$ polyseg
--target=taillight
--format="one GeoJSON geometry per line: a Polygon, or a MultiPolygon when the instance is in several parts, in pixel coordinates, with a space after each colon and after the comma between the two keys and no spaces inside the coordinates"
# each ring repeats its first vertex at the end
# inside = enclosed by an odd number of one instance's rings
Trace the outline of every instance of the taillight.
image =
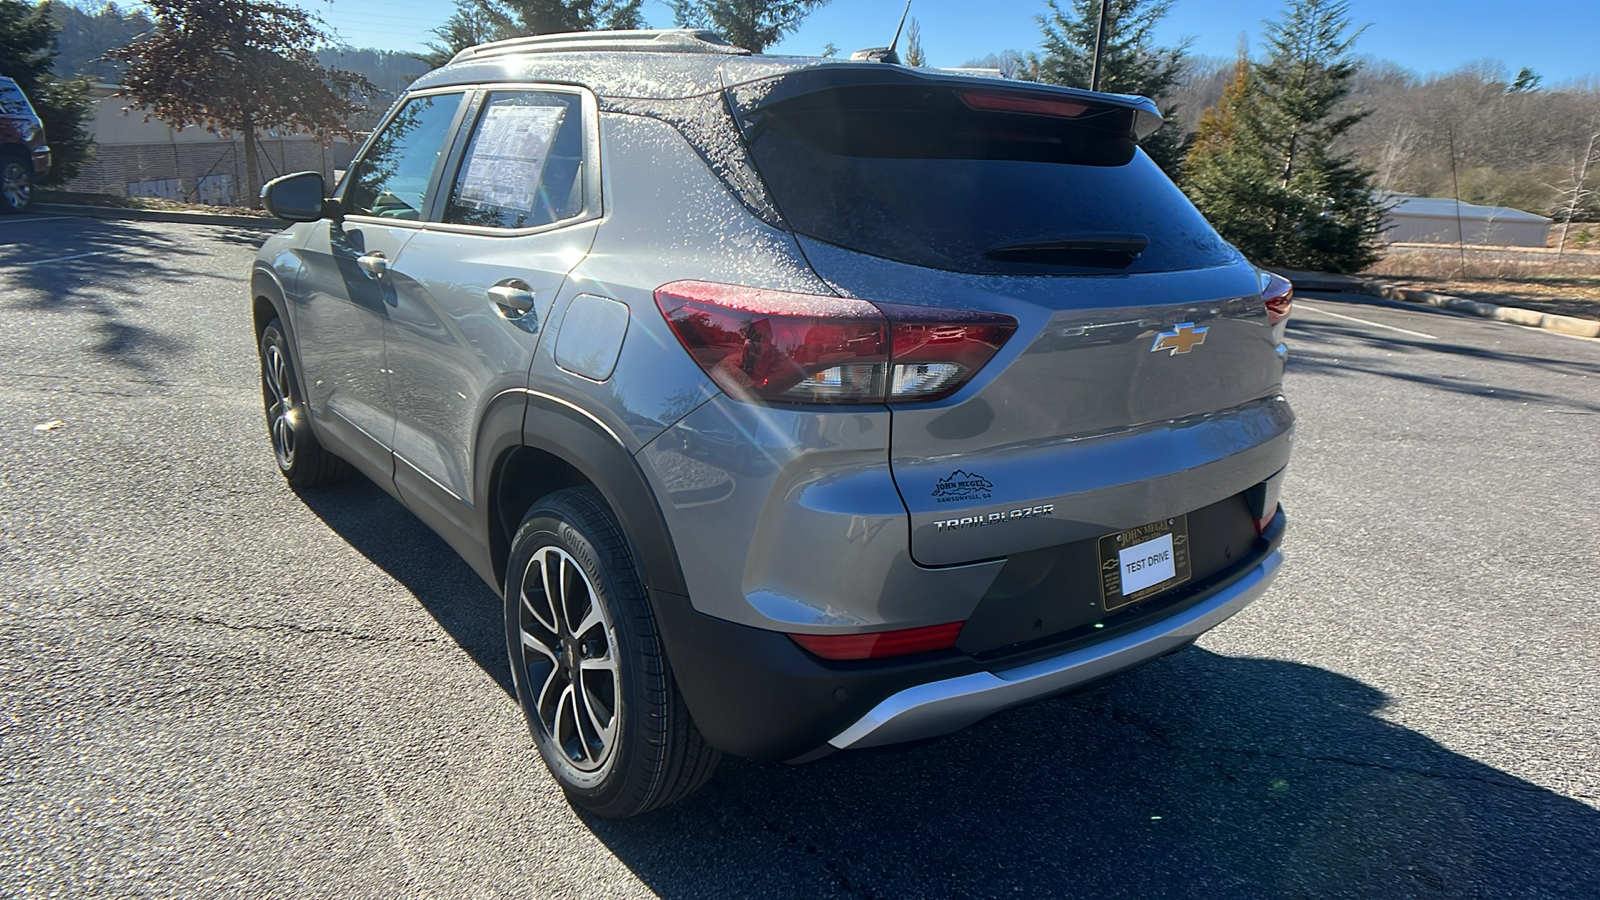
{"type": "Polygon", "coordinates": [[[1275,273],[1263,272],[1262,298],[1267,310],[1269,326],[1271,326],[1275,343],[1283,343],[1286,332],[1286,324],[1292,312],[1293,286],[1289,280],[1275,273]]]}
{"type": "Polygon", "coordinates": [[[655,299],[672,330],[700,367],[730,396],[746,401],[855,404],[938,400],[955,392],[983,367],[1014,332],[1018,323],[1007,315],[874,303],[856,299],[788,292],[682,280],[657,288],[655,299]]]}
{"type": "Polygon", "coordinates": [[[874,633],[837,635],[789,634],[796,643],[817,656],[832,660],[857,660],[887,658],[953,647],[963,626],[963,621],[938,625],[874,633]]]}
{"type": "Polygon", "coordinates": [[[1272,509],[1269,510],[1263,518],[1253,519],[1258,535],[1263,535],[1275,519],[1279,508],[1275,505],[1272,509]]]}

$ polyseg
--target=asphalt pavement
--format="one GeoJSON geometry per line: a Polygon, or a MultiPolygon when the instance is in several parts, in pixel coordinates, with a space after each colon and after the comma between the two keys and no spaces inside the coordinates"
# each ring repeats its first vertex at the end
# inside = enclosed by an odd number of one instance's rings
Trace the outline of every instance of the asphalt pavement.
{"type": "Polygon", "coordinates": [[[31,216],[0,219],[0,896],[498,897],[1600,897],[1600,343],[1481,320],[1328,299],[1302,299],[1291,326],[1288,392],[1301,420],[1284,502],[1291,522],[1284,571],[1267,597],[1189,649],[1091,692],[1002,714],[951,738],[794,766],[728,759],[708,788],[678,807],[624,824],[575,814],[544,772],[511,695],[495,595],[412,516],[367,482],[296,496],[276,473],[265,432],[244,279],[258,233],[237,229],[31,216]]]}

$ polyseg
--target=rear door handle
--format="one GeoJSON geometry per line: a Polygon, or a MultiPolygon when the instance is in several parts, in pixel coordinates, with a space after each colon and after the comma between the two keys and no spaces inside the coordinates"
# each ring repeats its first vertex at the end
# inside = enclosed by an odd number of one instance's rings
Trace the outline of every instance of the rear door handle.
{"type": "Polygon", "coordinates": [[[495,306],[495,310],[501,317],[511,320],[520,319],[533,310],[536,296],[527,283],[513,279],[498,284],[488,289],[487,294],[495,306]]]}
{"type": "Polygon", "coordinates": [[[383,253],[375,251],[358,257],[357,262],[359,267],[370,276],[374,278],[380,278],[389,271],[389,263],[383,253]]]}

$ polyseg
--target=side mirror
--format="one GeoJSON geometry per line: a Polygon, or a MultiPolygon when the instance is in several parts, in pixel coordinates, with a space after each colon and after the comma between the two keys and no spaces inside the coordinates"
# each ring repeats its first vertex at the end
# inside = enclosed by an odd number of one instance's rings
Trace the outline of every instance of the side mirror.
{"type": "Polygon", "coordinates": [[[261,199],[266,210],[274,216],[293,222],[307,222],[321,220],[330,212],[337,212],[337,203],[330,204],[325,195],[326,189],[322,174],[312,171],[284,175],[269,182],[261,189],[261,199]]]}

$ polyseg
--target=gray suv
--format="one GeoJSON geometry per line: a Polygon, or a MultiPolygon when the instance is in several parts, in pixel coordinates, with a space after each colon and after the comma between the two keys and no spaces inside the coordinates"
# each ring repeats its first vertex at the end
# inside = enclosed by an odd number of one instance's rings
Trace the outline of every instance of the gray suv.
{"type": "Polygon", "coordinates": [[[1261,595],[1279,567],[1284,522],[1277,503],[1294,424],[1282,390],[1289,283],[1258,271],[1221,239],[1136,144],[1161,121],[1149,100],[860,61],[754,56],[701,31],[545,35],[473,47],[414,84],[387,115],[330,198],[315,172],[280,177],[262,192],[274,214],[298,223],[264,243],[250,277],[269,431],[281,472],[297,489],[326,484],[359,470],[443,536],[502,597],[515,692],[548,768],[574,803],[607,817],[627,817],[677,800],[707,781],[721,752],[791,762],[953,732],[998,711],[1083,686],[1184,647],[1261,595]]]}

